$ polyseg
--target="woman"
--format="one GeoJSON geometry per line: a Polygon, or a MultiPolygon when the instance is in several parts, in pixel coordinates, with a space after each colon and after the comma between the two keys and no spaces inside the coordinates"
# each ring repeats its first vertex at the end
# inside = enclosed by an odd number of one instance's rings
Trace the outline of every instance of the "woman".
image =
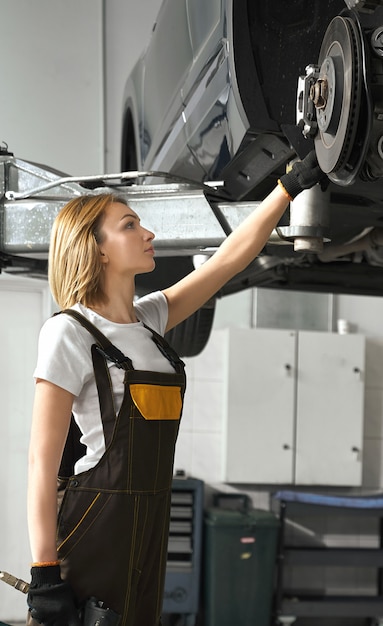
{"type": "Polygon", "coordinates": [[[224,241],[216,253],[204,264],[171,287],[134,301],[136,275],[154,270],[153,233],[143,227],[136,213],[121,199],[111,194],[83,196],[68,203],[57,216],[52,232],[49,262],[49,281],[53,295],[63,312],[48,319],[41,330],[30,446],[28,501],[28,519],[32,556],[31,585],[28,597],[29,623],[74,626],[80,625],[79,610],[91,595],[120,616],[120,626],[158,626],[160,618],[165,571],[174,449],[181,414],[185,382],[183,364],[161,337],[197,310],[229,280],[248,266],[264,246],[291,199],[323,178],[313,152],[302,161],[295,164],[258,208],[224,241]],[[64,484],[64,494],[57,519],[57,479],[72,413],[80,429],[86,452],[77,462],[72,476],[64,484]]]}

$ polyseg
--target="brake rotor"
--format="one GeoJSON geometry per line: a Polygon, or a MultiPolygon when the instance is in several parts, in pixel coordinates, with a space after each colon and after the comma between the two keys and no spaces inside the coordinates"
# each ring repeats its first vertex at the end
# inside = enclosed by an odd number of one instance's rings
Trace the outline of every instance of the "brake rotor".
{"type": "Polygon", "coordinates": [[[361,164],[361,151],[360,140],[363,136],[360,126],[363,121],[360,114],[363,100],[363,60],[364,56],[363,41],[357,25],[350,17],[336,16],[331,22],[325,34],[319,54],[318,66],[320,67],[319,79],[313,88],[311,96],[316,109],[318,132],[315,138],[315,147],[319,165],[331,180],[341,185],[347,185],[353,181],[361,164]]]}

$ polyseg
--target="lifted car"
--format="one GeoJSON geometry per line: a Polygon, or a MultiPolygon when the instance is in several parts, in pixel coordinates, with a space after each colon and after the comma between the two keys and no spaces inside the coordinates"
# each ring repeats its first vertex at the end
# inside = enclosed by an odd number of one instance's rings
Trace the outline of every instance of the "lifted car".
{"type": "MultiPolygon", "coordinates": [[[[124,101],[124,121],[122,143],[122,169],[164,170],[197,181],[224,180],[222,195],[232,201],[262,199],[275,184],[291,158],[304,156],[314,145],[321,167],[332,181],[326,194],[304,193],[291,206],[291,213],[281,224],[280,233],[286,240],[297,241],[294,246],[267,246],[253,266],[248,284],[286,289],[381,295],[383,290],[383,0],[299,0],[266,2],[246,0],[164,0],[148,46],[127,80],[124,101]]],[[[165,274],[172,280],[173,263],[168,263],[165,274]]]]}
{"type": "MultiPolygon", "coordinates": [[[[318,186],[297,196],[258,258],[215,296],[219,297],[251,287],[258,287],[370,295],[383,295],[383,0],[295,0],[270,2],[233,0],[164,0],[147,48],[128,78],[124,98],[122,149],[122,174],[73,178],[15,158],[4,149],[0,158],[0,182],[3,191],[0,216],[0,263],[5,271],[46,276],[50,226],[60,207],[74,195],[88,193],[90,189],[118,189],[137,210],[146,224],[156,233],[157,265],[154,273],[137,277],[137,295],[166,287],[192,270],[201,255],[210,255],[223,239],[269,192],[291,161],[315,148],[320,166],[331,181],[325,193],[318,186]]],[[[211,329],[216,297],[172,332],[168,337],[182,356],[196,355],[205,345],[211,329]]]]}

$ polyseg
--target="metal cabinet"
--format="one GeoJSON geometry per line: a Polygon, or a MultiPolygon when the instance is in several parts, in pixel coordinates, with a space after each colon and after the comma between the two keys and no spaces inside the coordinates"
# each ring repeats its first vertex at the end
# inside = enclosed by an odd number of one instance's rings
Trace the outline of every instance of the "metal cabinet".
{"type": "Polygon", "coordinates": [[[365,339],[362,335],[352,334],[344,335],[322,332],[252,329],[228,329],[223,339],[226,343],[223,409],[224,415],[224,481],[241,483],[333,485],[355,486],[361,484],[364,397],[365,339]]]}
{"type": "Polygon", "coordinates": [[[183,615],[183,626],[193,626],[196,622],[199,606],[200,582],[202,551],[203,518],[204,496],[204,484],[201,480],[189,477],[173,478],[172,488],[170,522],[167,561],[163,606],[163,614],[168,615],[183,615]]]}

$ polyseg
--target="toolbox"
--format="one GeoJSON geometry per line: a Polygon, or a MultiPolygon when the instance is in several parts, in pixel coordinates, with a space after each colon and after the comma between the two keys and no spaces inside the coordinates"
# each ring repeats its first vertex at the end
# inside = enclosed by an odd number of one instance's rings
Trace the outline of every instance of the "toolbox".
{"type": "Polygon", "coordinates": [[[204,522],[205,537],[204,558],[204,588],[203,592],[205,617],[205,626],[269,626],[271,617],[279,522],[275,514],[269,511],[251,508],[251,499],[245,494],[233,494],[216,494],[212,508],[206,510],[204,522]]]}

